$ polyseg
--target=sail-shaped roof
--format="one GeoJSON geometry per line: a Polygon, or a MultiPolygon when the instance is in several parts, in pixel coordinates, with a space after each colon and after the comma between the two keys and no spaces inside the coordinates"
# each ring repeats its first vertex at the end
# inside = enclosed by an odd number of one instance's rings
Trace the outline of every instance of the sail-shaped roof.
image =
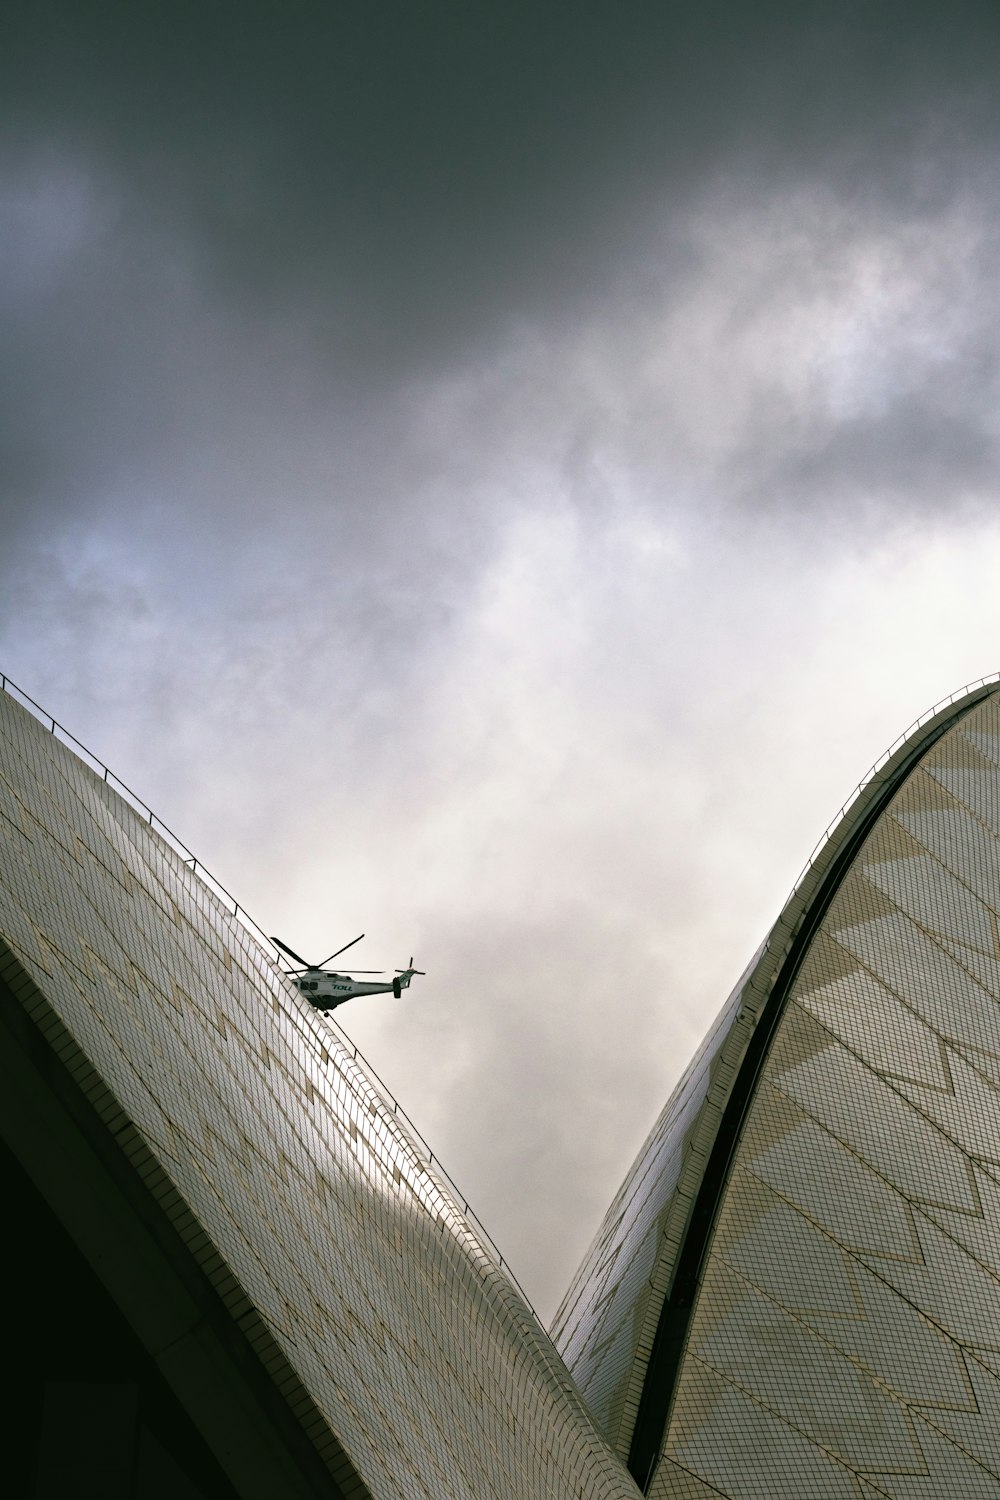
{"type": "Polygon", "coordinates": [[[239,1495],[254,1496],[420,1497],[629,1500],[636,1487],[595,1426],[551,1342],[419,1141],[343,1037],[294,988],[244,923],[143,815],[8,694],[0,696],[0,1128],[16,1157],[125,1318],[239,1495]]]}
{"type": "Polygon", "coordinates": [[[996,1415],[1000,1406],[1000,707],[996,684],[983,684],[922,722],[868,780],[810,867],[642,1149],[557,1316],[554,1333],[592,1408],[645,1491],[659,1497],[994,1495],[1000,1492],[996,1415]]]}

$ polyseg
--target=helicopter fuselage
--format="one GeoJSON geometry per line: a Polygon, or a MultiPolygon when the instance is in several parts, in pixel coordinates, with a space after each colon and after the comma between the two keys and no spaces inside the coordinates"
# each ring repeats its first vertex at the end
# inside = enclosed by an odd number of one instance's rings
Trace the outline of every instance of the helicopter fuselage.
{"type": "Polygon", "coordinates": [[[375,983],[355,979],[348,975],[316,969],[291,976],[292,981],[316,1009],[329,1010],[357,996],[390,993],[399,998],[400,988],[398,980],[388,983],[375,983]]]}

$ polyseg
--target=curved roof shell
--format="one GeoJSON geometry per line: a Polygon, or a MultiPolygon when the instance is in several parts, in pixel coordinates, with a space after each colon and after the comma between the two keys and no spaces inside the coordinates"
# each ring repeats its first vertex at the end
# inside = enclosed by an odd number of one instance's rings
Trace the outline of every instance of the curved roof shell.
{"type": "Polygon", "coordinates": [[[657,1496],[975,1496],[1000,1493],[996,1413],[1000,1410],[1000,985],[1000,704],[995,684],[980,686],[921,724],[867,782],[805,875],[644,1146],[556,1318],[556,1338],[598,1418],[645,1491],[657,1496]]]}
{"type": "Polygon", "coordinates": [[[125,1315],[241,1496],[427,1497],[628,1500],[636,1487],[596,1429],[548,1338],[414,1137],[340,1035],[300,996],[240,921],[142,816],[4,692],[0,697],[0,1130],[125,1315]]]}

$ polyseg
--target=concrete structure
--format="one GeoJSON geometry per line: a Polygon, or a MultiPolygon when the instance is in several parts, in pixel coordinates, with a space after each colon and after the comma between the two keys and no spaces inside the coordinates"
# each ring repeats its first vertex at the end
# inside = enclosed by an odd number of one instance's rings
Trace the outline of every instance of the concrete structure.
{"type": "Polygon", "coordinates": [[[422,1500],[636,1500],[635,1484],[600,1436],[548,1338],[420,1145],[334,1029],[307,1004],[241,922],[141,814],[5,693],[0,693],[0,1125],[8,1228],[6,1349],[13,1380],[5,1458],[9,1494],[113,1500],[334,1497],[422,1500]]]}
{"type": "Polygon", "coordinates": [[[868,781],[811,866],[658,1121],[619,1193],[555,1320],[554,1336],[602,1428],[646,1492],[660,1500],[718,1499],[969,1500],[1000,1496],[1000,700],[995,683],[982,685],[920,725],[868,781]]]}
{"type": "Polygon", "coordinates": [[[334,1027],[309,1007],[249,930],[147,819],[7,694],[0,695],[0,1159],[7,1212],[8,1489],[41,1500],[213,1500],[217,1497],[478,1500],[729,1500],[1000,1500],[1000,690],[986,683],[923,722],[870,778],[814,861],[653,1129],[565,1300],[554,1329],[572,1376],[429,1154],[334,1027]]]}

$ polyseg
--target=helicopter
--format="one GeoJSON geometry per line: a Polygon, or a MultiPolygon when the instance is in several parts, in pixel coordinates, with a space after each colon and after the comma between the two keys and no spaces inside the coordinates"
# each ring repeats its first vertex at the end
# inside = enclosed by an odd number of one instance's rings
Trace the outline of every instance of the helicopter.
{"type": "MultiPolygon", "coordinates": [[[[310,964],[276,936],[270,940],[302,968],[288,970],[288,976],[313,1007],[322,1011],[329,1011],[357,996],[385,993],[391,993],[398,999],[415,974],[423,975],[424,971],[415,970],[411,955],[409,968],[397,969],[390,983],[377,983],[355,979],[353,976],[326,970],[325,965],[365,937],[364,932],[319,964],[310,964]]],[[[355,971],[366,974],[380,974],[386,971],[355,971]]]]}

